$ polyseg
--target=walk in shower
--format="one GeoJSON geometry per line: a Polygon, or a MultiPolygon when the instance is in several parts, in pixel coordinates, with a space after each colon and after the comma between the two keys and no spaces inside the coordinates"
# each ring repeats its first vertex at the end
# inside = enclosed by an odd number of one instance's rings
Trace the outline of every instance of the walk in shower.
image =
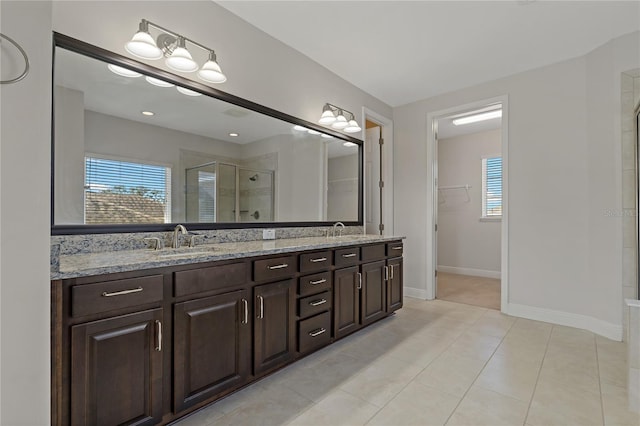
{"type": "Polygon", "coordinates": [[[248,168],[235,164],[215,161],[186,169],[186,186],[185,190],[186,206],[186,217],[188,222],[267,222],[274,221],[274,170],[260,170],[248,168]]]}

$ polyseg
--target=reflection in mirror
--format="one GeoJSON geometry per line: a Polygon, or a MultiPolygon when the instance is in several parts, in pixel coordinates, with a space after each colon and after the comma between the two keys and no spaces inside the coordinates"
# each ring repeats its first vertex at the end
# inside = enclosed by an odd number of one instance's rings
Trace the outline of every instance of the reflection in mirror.
{"type": "Polygon", "coordinates": [[[360,177],[359,153],[360,145],[307,129],[273,117],[177,86],[157,76],[148,76],[58,47],[55,53],[54,86],[55,139],[54,144],[54,225],[117,224],[295,222],[334,221],[358,221],[360,177]]]}

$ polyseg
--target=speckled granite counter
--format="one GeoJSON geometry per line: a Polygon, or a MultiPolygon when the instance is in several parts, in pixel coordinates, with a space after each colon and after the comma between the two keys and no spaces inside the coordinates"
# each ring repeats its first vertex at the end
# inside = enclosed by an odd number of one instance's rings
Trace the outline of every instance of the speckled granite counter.
{"type": "Polygon", "coordinates": [[[357,235],[347,235],[340,237],[311,237],[224,243],[198,246],[193,248],[165,249],[161,251],[155,251],[146,249],[113,251],[107,252],[82,254],[60,255],[58,270],[51,272],[51,279],[54,280],[153,268],[258,256],[337,247],[398,240],[406,238],[398,236],[357,235]]]}

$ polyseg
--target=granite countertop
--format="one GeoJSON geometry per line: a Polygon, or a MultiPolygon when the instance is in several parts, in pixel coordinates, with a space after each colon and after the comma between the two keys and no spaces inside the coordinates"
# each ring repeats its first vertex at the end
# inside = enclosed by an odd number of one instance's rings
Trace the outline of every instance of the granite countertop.
{"type": "Polygon", "coordinates": [[[347,235],[340,237],[310,237],[213,244],[197,246],[193,248],[166,249],[159,251],[147,250],[125,250],[85,254],[59,255],[59,270],[51,272],[51,279],[55,280],[162,267],[241,258],[309,250],[329,248],[379,242],[393,241],[406,238],[398,236],[359,235],[347,235]]]}

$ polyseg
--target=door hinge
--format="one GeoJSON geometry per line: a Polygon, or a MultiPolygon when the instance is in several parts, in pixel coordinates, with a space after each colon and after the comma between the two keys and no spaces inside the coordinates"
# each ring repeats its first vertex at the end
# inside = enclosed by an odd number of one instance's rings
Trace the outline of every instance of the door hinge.
{"type": "Polygon", "coordinates": [[[437,277],[438,273],[437,269],[436,271],[435,269],[435,277],[437,277]]]}
{"type": "Polygon", "coordinates": [[[436,233],[438,229],[438,225],[436,224],[435,224],[435,231],[436,233]]]}
{"type": "Polygon", "coordinates": [[[384,186],[384,181],[379,181],[379,188],[383,188],[384,186]]]}
{"type": "Polygon", "coordinates": [[[379,140],[379,145],[383,145],[384,144],[384,140],[385,139],[381,138],[379,140]]]}
{"type": "Polygon", "coordinates": [[[379,224],[379,231],[384,231],[384,224],[379,224]]]}

